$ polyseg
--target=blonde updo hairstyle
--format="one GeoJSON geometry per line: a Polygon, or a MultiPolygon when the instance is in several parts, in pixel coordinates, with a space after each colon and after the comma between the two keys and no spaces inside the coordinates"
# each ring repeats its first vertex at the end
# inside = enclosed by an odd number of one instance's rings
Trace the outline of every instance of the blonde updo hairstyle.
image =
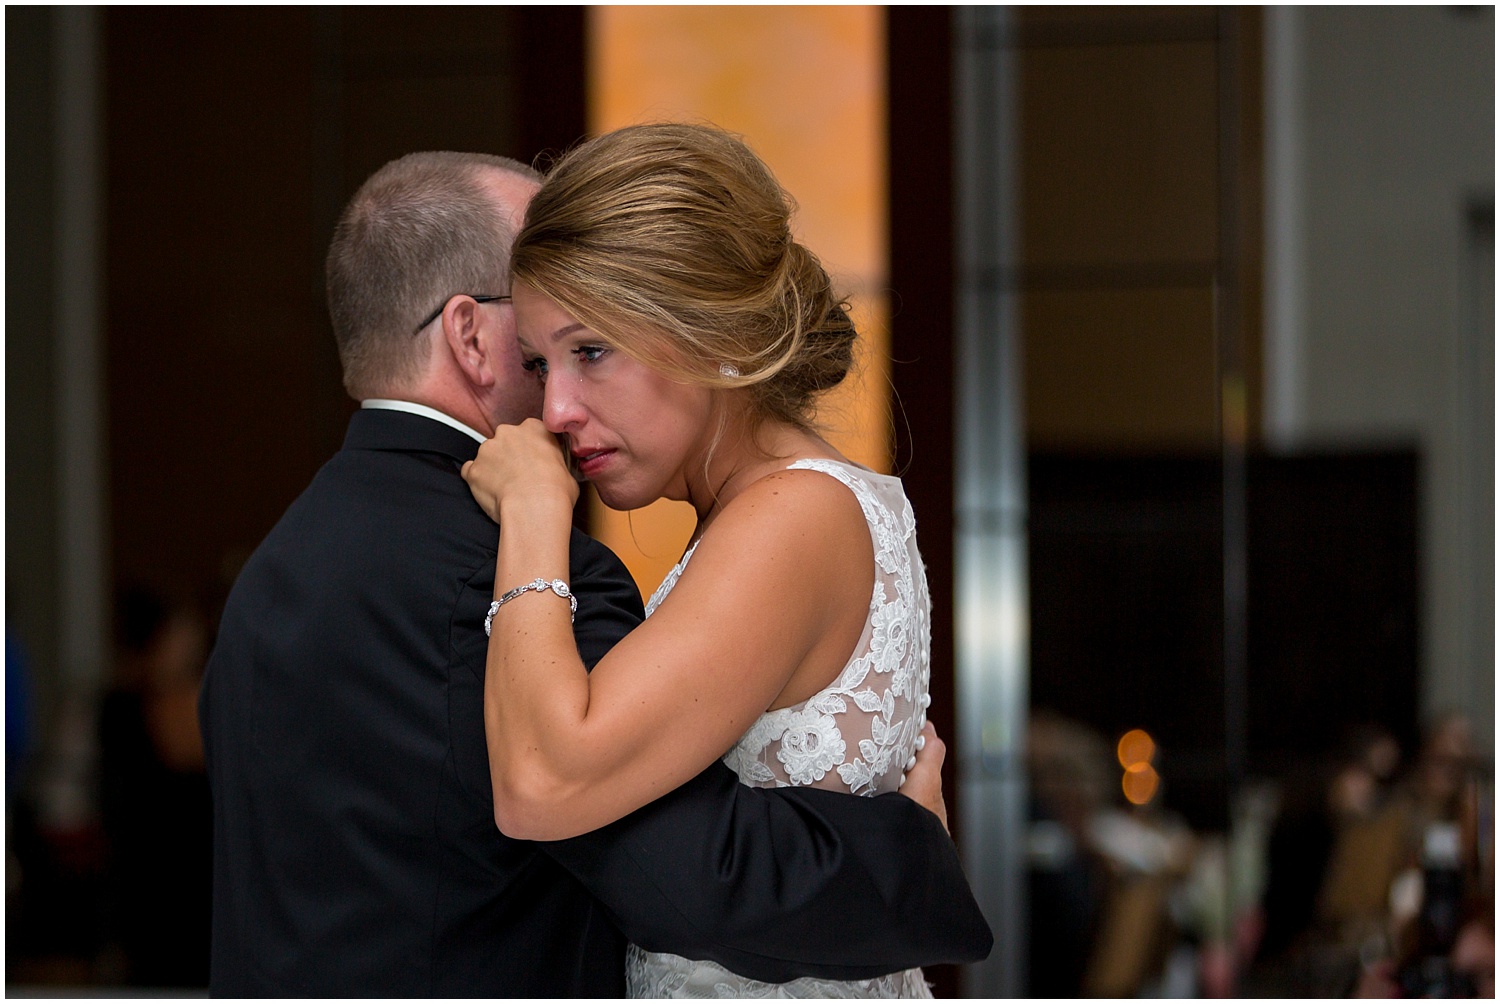
{"type": "Polygon", "coordinates": [[[676,381],[702,386],[747,389],[755,417],[809,428],[816,395],[839,384],[850,370],[856,331],[817,257],[792,238],[789,225],[792,201],[767,168],[740,139],[714,127],[685,124],[654,124],[624,128],[579,145],[556,163],[532,202],[512,254],[512,275],[550,298],[622,352],[676,381]]]}

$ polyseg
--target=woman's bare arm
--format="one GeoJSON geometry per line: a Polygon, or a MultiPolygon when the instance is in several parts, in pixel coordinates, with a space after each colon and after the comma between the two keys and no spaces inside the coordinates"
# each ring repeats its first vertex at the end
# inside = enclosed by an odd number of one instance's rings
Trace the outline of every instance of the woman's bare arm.
{"type": "MultiPolygon", "coordinates": [[[[872,552],[867,526],[852,495],[838,482],[814,471],[782,471],[752,484],[718,516],[668,600],[587,674],[574,648],[566,602],[552,595],[523,595],[500,609],[493,622],[486,682],[485,713],[497,822],[509,836],[553,840],[589,831],[622,816],[683,783],[721,755],[806,666],[823,674],[822,685],[838,671],[859,637],[873,582],[872,552]]],[[[501,501],[497,589],[566,575],[570,506],[563,495],[544,490],[501,501]]]]}

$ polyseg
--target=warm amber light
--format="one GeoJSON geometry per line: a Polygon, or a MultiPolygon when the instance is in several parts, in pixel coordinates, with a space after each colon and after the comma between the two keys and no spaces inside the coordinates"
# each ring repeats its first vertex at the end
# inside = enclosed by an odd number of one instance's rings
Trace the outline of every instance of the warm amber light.
{"type": "Polygon", "coordinates": [[[1122,780],[1122,789],[1125,797],[1132,805],[1146,805],[1153,799],[1158,789],[1160,780],[1156,771],[1148,764],[1137,763],[1127,769],[1122,780]]]}
{"type": "Polygon", "coordinates": [[[1155,754],[1156,746],[1150,735],[1141,729],[1134,729],[1122,736],[1117,747],[1117,755],[1121,766],[1131,770],[1134,765],[1149,765],[1155,754]]]}
{"type": "MultiPolygon", "coordinates": [[[[849,458],[881,472],[890,472],[889,340],[887,295],[884,9],[877,6],[604,6],[589,7],[589,128],[593,135],[633,123],[671,120],[712,123],[742,135],[796,200],[793,231],[829,268],[838,292],[848,297],[862,342],[852,377],[820,402],[815,421],[832,444],[849,458]]],[[[643,593],[649,596],[682,553],[696,520],[686,504],[662,501],[628,514],[592,506],[591,529],[626,562],[643,593]]]]}

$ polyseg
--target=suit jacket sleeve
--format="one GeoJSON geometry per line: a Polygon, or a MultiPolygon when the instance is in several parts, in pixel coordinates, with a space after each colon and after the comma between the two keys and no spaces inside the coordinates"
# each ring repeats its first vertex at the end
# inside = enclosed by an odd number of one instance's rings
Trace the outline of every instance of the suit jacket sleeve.
{"type": "MultiPolygon", "coordinates": [[[[934,815],[897,793],[868,799],[814,788],[760,789],[743,786],[728,768],[717,763],[684,786],[612,825],[578,838],[540,845],[602,901],[628,938],[645,949],[714,961],[749,978],[778,983],[801,976],[846,979],[869,978],[912,966],[974,961],[987,956],[993,939],[967,884],[953,843],[934,815]]],[[[603,545],[577,534],[571,571],[580,602],[575,628],[584,662],[591,667],[641,616],[639,596],[622,563],[603,545]]]]}
{"type": "Polygon", "coordinates": [[[591,670],[615,644],[644,619],[644,610],[637,586],[622,562],[605,545],[574,529],[570,545],[570,576],[579,604],[574,621],[574,632],[580,656],[586,667],[591,670]]]}

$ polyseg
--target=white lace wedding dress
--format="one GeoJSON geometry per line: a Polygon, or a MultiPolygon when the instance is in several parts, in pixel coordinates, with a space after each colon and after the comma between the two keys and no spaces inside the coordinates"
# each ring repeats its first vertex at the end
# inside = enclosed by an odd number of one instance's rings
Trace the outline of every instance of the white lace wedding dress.
{"type": "MultiPolygon", "coordinates": [[[[916,740],[925,722],[930,672],[930,596],[915,539],[914,517],[899,480],[841,462],[808,459],[795,462],[787,468],[820,471],[844,483],[857,498],[871,531],[876,568],[874,589],[863,633],[847,665],[829,686],[801,704],[763,714],[723,759],[747,786],[810,785],[869,796],[898,789],[912,760],[916,740]]],[[[627,957],[627,994],[636,998],[931,998],[920,970],[912,969],[861,982],[802,978],[779,985],[743,978],[712,962],[646,951],[631,945],[627,957]]],[[[692,556],[696,543],[664,580],[647,605],[647,617],[666,598],[692,556]]]]}

